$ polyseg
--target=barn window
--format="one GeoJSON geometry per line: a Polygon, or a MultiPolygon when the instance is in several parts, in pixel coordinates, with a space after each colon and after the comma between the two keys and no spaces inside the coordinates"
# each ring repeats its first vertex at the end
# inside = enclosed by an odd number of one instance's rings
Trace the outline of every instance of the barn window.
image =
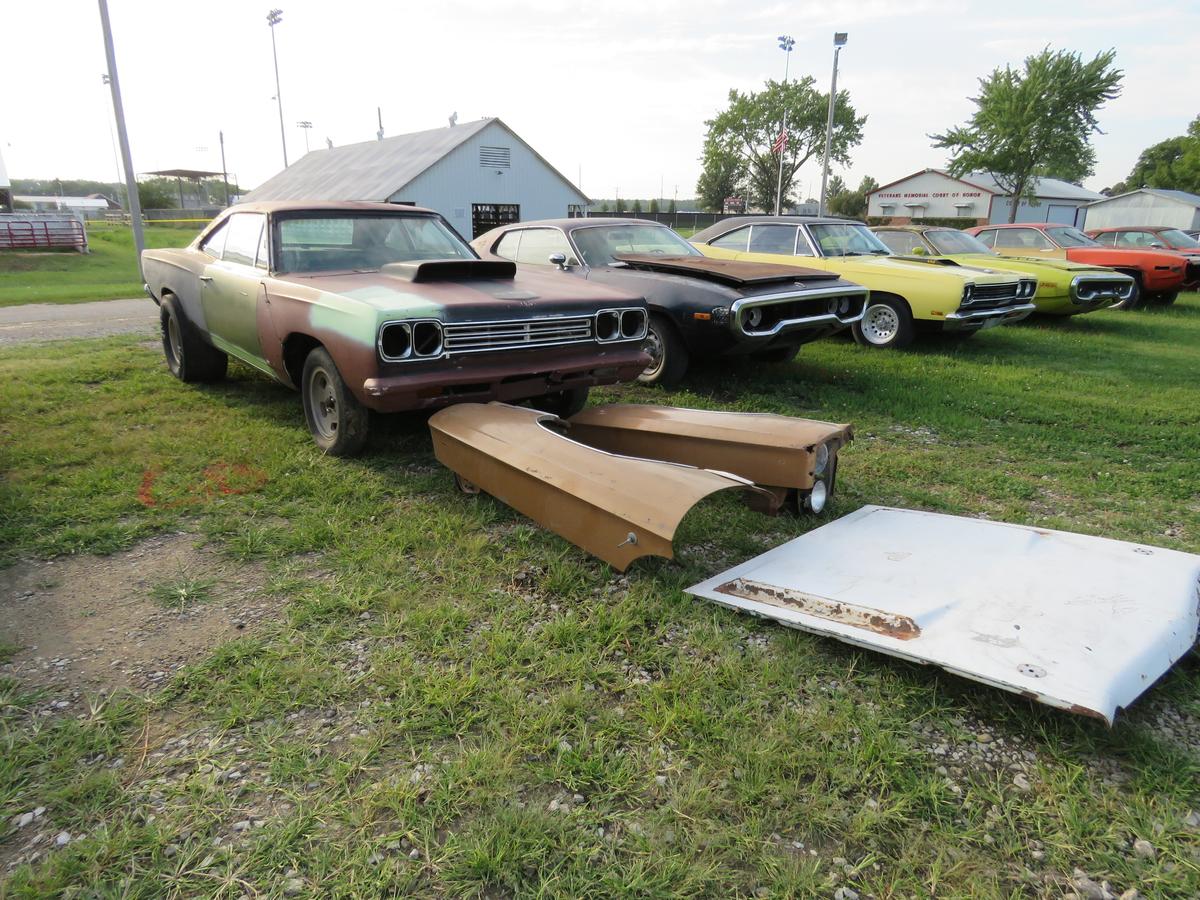
{"type": "Polygon", "coordinates": [[[480,146],[479,151],[479,162],[481,167],[490,168],[509,168],[511,164],[511,150],[507,147],[480,146]]]}

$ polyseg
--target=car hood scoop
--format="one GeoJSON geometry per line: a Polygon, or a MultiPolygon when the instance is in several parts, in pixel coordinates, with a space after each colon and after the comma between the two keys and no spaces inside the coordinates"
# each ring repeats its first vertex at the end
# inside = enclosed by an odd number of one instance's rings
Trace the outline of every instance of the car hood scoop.
{"type": "Polygon", "coordinates": [[[633,269],[690,276],[732,285],[757,284],[776,282],[814,281],[837,280],[837,273],[791,265],[720,259],[691,255],[667,256],[636,254],[615,254],[614,259],[633,269]]]}
{"type": "Polygon", "coordinates": [[[383,274],[414,283],[421,283],[447,281],[514,279],[516,272],[515,263],[501,260],[451,259],[447,260],[432,260],[417,262],[399,262],[386,264],[379,269],[383,274]]]}

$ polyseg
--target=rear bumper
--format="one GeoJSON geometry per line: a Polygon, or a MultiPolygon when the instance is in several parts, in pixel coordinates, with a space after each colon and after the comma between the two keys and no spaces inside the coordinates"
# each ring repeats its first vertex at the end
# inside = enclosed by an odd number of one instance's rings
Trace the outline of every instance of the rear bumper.
{"type": "Polygon", "coordinates": [[[633,381],[651,361],[639,343],[618,346],[591,345],[457,357],[451,355],[420,371],[400,371],[366,379],[362,384],[358,399],[369,408],[384,413],[436,408],[459,402],[518,401],[564,390],[633,381]]]}
{"type": "Polygon", "coordinates": [[[945,328],[952,330],[979,328],[986,325],[1017,321],[1025,318],[1037,309],[1033,303],[1025,303],[1006,307],[974,310],[968,309],[961,309],[945,316],[945,328]]]}

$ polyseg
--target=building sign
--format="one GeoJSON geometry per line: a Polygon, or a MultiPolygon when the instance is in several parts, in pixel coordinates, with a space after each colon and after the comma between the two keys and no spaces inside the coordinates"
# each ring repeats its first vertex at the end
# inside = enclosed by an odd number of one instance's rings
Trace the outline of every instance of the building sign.
{"type": "Polygon", "coordinates": [[[741,197],[732,196],[724,198],[722,210],[723,214],[744,214],[746,209],[745,199],[741,197]]]}
{"type": "Polygon", "coordinates": [[[948,199],[971,198],[980,198],[985,195],[982,191],[949,192],[883,192],[875,194],[880,200],[899,199],[907,200],[928,199],[948,199]]]}

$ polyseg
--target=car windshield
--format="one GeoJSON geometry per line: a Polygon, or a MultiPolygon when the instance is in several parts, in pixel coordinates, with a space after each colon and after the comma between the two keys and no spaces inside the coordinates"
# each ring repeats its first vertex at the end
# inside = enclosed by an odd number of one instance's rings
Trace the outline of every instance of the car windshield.
{"type": "Polygon", "coordinates": [[[891,255],[891,251],[864,224],[816,224],[809,227],[819,246],[823,256],[891,255]]]}
{"type": "Polygon", "coordinates": [[[1096,246],[1098,243],[1074,227],[1052,227],[1045,230],[1060,247],[1096,246]]]}
{"type": "Polygon", "coordinates": [[[1183,231],[1176,229],[1166,229],[1158,233],[1159,236],[1166,245],[1173,248],[1184,249],[1200,249],[1200,242],[1183,231]]]}
{"type": "Polygon", "coordinates": [[[943,255],[966,254],[984,254],[996,256],[995,252],[973,236],[960,231],[950,230],[938,231],[925,231],[924,236],[934,247],[939,254],[943,255]]]}
{"type": "Polygon", "coordinates": [[[389,214],[339,214],[289,217],[278,220],[279,271],[295,273],[316,273],[342,271],[374,271],[389,263],[451,259],[475,259],[473,252],[436,217],[389,214]]]}
{"type": "Polygon", "coordinates": [[[583,261],[590,266],[604,266],[613,264],[617,254],[644,254],[670,256],[696,256],[702,254],[667,226],[641,224],[585,226],[573,229],[571,236],[583,261]]]}

